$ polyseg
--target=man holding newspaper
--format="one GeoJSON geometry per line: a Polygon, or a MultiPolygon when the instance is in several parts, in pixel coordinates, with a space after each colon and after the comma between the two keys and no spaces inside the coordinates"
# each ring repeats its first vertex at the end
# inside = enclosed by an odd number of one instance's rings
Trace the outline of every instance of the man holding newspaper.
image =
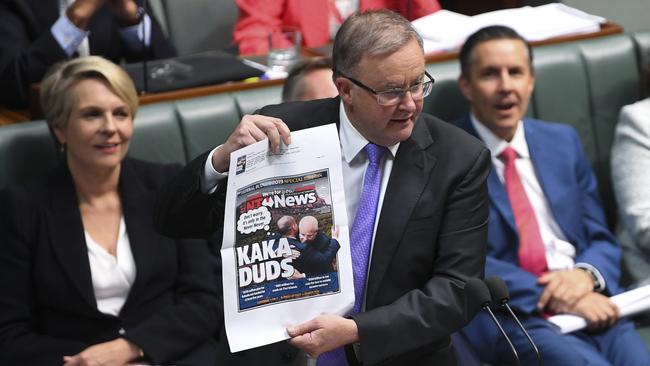
{"type": "Polygon", "coordinates": [[[340,97],[264,107],[255,115],[246,115],[225,143],[191,162],[160,199],[156,212],[156,225],[161,232],[174,237],[210,236],[223,225],[226,184],[231,152],[267,138],[273,152],[279,152],[281,143],[291,144],[291,132],[335,122],[338,127],[341,146],[343,177],[349,223],[355,294],[354,307],[346,317],[324,313],[308,322],[288,327],[290,340],[233,355],[224,352],[225,364],[277,364],[297,362],[297,348],[318,359],[318,365],[372,364],[401,365],[455,365],[449,335],[467,323],[474,314],[467,307],[464,286],[468,278],[483,276],[488,212],[486,180],[489,172],[490,154],[477,139],[432,116],[421,113],[424,99],[430,92],[434,80],[426,73],[421,39],[408,21],[395,13],[379,10],[353,15],[346,20],[336,37],[333,50],[334,80],[340,97]]]}

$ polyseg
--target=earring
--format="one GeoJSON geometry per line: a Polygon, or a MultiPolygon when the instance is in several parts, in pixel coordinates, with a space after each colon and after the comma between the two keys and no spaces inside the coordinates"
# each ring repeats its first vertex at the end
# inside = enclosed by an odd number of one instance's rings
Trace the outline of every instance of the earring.
{"type": "Polygon", "coordinates": [[[65,143],[61,143],[60,146],[60,152],[63,153],[65,152],[65,143]]]}

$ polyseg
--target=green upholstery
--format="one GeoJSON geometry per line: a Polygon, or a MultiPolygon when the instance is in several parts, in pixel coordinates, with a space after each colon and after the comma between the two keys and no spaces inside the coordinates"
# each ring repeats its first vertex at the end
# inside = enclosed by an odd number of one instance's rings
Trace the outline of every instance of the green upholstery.
{"type": "Polygon", "coordinates": [[[178,114],[183,135],[186,142],[185,147],[186,157],[190,160],[202,153],[215,147],[224,142],[234,129],[239,122],[240,116],[235,101],[230,97],[226,95],[217,95],[180,101],[176,103],[176,107],[178,114]]]}
{"type": "Polygon", "coordinates": [[[426,68],[427,70],[435,80],[431,93],[424,101],[423,111],[439,117],[444,120],[451,121],[456,119],[463,115],[468,110],[468,104],[461,92],[457,81],[460,70],[459,64],[456,60],[439,63],[428,64],[426,68]]]}
{"type": "Polygon", "coordinates": [[[41,175],[56,165],[57,155],[55,144],[46,124],[43,120],[5,126],[0,129],[0,188],[8,185],[17,181],[24,181],[41,175]]]}
{"type": "Polygon", "coordinates": [[[134,123],[134,131],[133,136],[129,150],[129,156],[135,157],[146,160],[165,163],[175,163],[184,164],[186,160],[183,138],[173,103],[161,103],[150,105],[142,106],[139,110],[134,123]]]}
{"type": "Polygon", "coordinates": [[[266,88],[260,89],[253,89],[236,92],[231,94],[236,101],[241,115],[254,113],[258,109],[266,105],[281,103],[281,97],[282,85],[277,85],[266,88]]]}
{"type": "Polygon", "coordinates": [[[641,66],[650,65],[650,31],[644,31],[642,32],[637,32],[631,35],[636,47],[638,63],[641,66]]]}

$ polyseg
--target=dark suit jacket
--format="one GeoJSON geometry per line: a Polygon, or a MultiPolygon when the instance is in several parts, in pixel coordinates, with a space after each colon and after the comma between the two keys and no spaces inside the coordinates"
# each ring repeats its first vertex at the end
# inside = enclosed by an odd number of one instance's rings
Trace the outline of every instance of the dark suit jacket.
{"type": "MultiPolygon", "coordinates": [[[[365,312],[353,316],[358,326],[364,364],[416,365],[451,364],[449,334],[462,327],[474,314],[466,309],[464,283],[468,278],[483,276],[488,209],[486,181],[490,167],[489,152],[478,141],[462,131],[429,115],[422,115],[418,120],[411,137],[400,144],[390,176],[380,216],[370,265],[365,312]]],[[[170,236],[207,236],[223,224],[225,184],[220,185],[213,195],[203,195],[198,181],[208,155],[204,154],[188,165],[161,196],[155,211],[157,228],[170,236]]],[[[329,123],[339,124],[339,98],[264,107],[259,113],[281,118],[293,131],[329,123]]],[[[268,356],[262,359],[267,364],[281,364],[281,360],[268,356]]],[[[248,351],[265,354],[266,348],[248,351]]]]}
{"type": "MultiPolygon", "coordinates": [[[[53,36],[50,29],[60,15],[58,0],[0,0],[0,104],[13,108],[25,108],[28,103],[30,84],[40,81],[49,67],[58,62],[65,60],[67,56],[53,36]]],[[[90,54],[102,56],[116,63],[124,59],[128,62],[141,61],[145,55],[140,52],[132,52],[125,45],[119,34],[120,27],[113,15],[108,2],[95,14],[88,25],[90,54]]],[[[173,46],[165,38],[155,18],[150,14],[152,21],[152,29],[150,49],[147,58],[165,58],[174,56],[176,52],[173,46]]]]}
{"type": "Polygon", "coordinates": [[[86,243],[74,184],[66,165],[62,164],[44,180],[0,191],[0,315],[0,365],[61,365],[63,355],[73,355],[94,344],[114,339],[121,336],[140,346],[148,359],[157,364],[176,362],[183,365],[214,365],[216,345],[210,338],[221,320],[218,297],[212,270],[208,262],[208,248],[203,241],[175,240],[164,237],[154,231],[151,214],[155,192],[178,169],[125,158],[122,164],[119,186],[126,226],[136,266],[136,277],[127,299],[118,317],[99,313],[93,290],[86,243]]]}
{"type": "Polygon", "coordinates": [[[294,267],[300,272],[308,275],[312,275],[326,273],[334,271],[333,262],[340,247],[340,245],[336,239],[327,237],[326,235],[319,231],[322,235],[322,243],[302,243],[294,239],[295,243],[290,242],[301,254],[293,263],[294,267]]]}

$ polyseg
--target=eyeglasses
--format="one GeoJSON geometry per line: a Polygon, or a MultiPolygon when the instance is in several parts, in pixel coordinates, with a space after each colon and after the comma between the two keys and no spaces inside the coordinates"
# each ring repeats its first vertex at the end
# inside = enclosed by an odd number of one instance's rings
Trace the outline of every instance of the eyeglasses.
{"type": "Polygon", "coordinates": [[[338,75],[347,79],[356,85],[369,92],[375,95],[379,105],[386,106],[393,106],[398,104],[406,94],[409,91],[413,100],[420,100],[427,96],[431,93],[432,87],[435,81],[433,77],[425,70],[425,74],[429,79],[429,81],[417,83],[405,89],[394,89],[383,91],[377,91],[367,86],[361,82],[355,79],[338,72],[338,75]]]}

